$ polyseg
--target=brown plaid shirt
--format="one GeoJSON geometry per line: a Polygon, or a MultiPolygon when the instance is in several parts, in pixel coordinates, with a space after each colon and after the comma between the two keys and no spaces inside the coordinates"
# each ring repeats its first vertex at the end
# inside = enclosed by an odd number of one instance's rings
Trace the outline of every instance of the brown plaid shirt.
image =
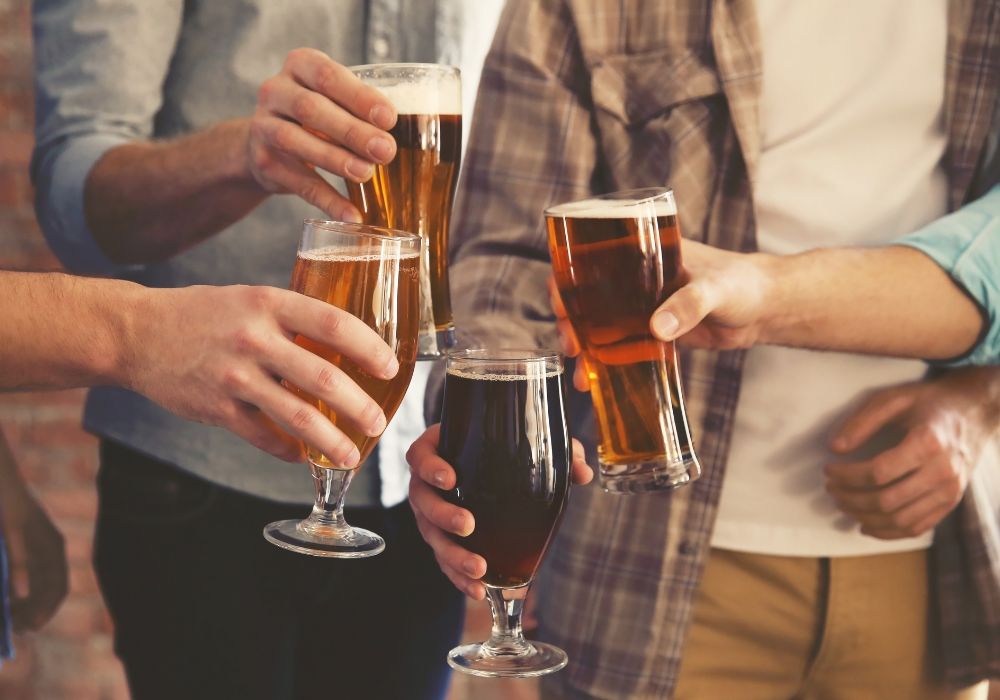
{"type": "MultiPolygon", "coordinates": [[[[468,339],[513,345],[557,345],[546,289],[549,261],[542,211],[551,204],[624,188],[667,184],[675,190],[684,235],[725,249],[754,250],[753,182],[761,145],[758,111],[762,62],[753,0],[510,0],[485,66],[453,231],[452,293],[458,326],[468,339]]],[[[692,487],[661,495],[608,496],[595,487],[576,489],[538,585],[542,633],[565,648],[572,662],[559,680],[570,697],[668,698],[674,686],[695,593],[709,549],[739,390],[743,353],[694,351],[683,357],[688,410],[705,473],[692,487]]],[[[937,615],[943,637],[947,681],[962,686],[1000,672],[1000,507],[976,481],[960,507],[937,529],[932,559],[937,615]]],[[[997,97],[1000,17],[997,0],[955,0],[950,5],[945,126],[950,139],[946,159],[952,209],[967,199],[988,134],[997,97]]],[[[592,420],[585,410],[575,428],[578,437],[593,435],[592,420]]]]}

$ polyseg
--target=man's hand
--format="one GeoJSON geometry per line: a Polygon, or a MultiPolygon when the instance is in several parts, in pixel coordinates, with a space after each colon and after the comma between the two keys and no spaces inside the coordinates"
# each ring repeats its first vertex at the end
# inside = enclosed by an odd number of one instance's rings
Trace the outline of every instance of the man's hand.
{"type": "Polygon", "coordinates": [[[918,536],[934,528],[961,500],[972,472],[988,442],[1000,435],[1000,367],[956,369],[936,380],[902,385],[878,392],[857,412],[848,419],[833,439],[832,447],[837,453],[847,454],[860,446],[886,425],[895,425],[905,430],[905,436],[899,444],[868,460],[832,464],[826,467],[827,489],[842,510],[859,522],[863,533],[882,539],[894,539],[918,536]]]}
{"type": "Polygon", "coordinates": [[[68,570],[63,537],[25,484],[2,433],[0,433],[0,530],[3,534],[10,559],[11,589],[11,615],[15,631],[39,629],[52,617],[66,595],[68,586],[68,570]]]}
{"type": "Polygon", "coordinates": [[[400,366],[392,351],[366,324],[343,310],[300,294],[270,287],[197,287],[143,290],[131,320],[129,348],[123,359],[123,375],[116,382],[142,394],[182,417],[226,428],[259,448],[287,461],[301,461],[303,454],[298,438],[318,449],[338,465],[349,468],[358,465],[359,453],[352,441],[313,406],[281,385],[282,379],[324,402],[331,410],[370,436],[380,435],[387,423],[381,407],[338,367],[292,342],[300,334],[351,360],[371,375],[388,380],[396,374],[400,366]]]}
{"type": "Polygon", "coordinates": [[[372,176],[374,163],[389,163],[396,154],[396,144],[387,131],[395,124],[397,115],[392,104],[377,90],[364,84],[347,69],[318,50],[302,48],[290,52],[280,73],[264,82],[258,93],[258,104],[250,125],[247,153],[249,168],[258,184],[267,191],[295,194],[339,220],[361,222],[358,211],[314,170],[318,167],[356,182],[364,182],[372,176]]]}
{"type": "MultiPolygon", "coordinates": [[[[473,515],[467,510],[450,503],[443,498],[440,491],[454,488],[456,480],[455,471],[437,453],[440,425],[435,423],[407,451],[407,460],[411,468],[409,499],[422,537],[432,548],[440,568],[458,589],[475,600],[483,600],[486,590],[479,579],[486,574],[486,562],[484,558],[467,550],[453,540],[447,532],[464,537],[473,533],[475,524],[473,515]]],[[[593,478],[593,470],[586,464],[582,445],[574,439],[571,475],[573,483],[586,484],[593,478]]]]}

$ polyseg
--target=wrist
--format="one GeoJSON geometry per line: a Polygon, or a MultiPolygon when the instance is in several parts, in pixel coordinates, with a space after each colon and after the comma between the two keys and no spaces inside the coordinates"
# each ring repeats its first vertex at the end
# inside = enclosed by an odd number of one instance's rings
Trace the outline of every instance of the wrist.
{"type": "Polygon", "coordinates": [[[150,324],[163,316],[156,306],[157,294],[160,290],[151,289],[138,285],[129,284],[125,294],[116,295],[113,314],[108,321],[111,349],[107,355],[110,361],[104,369],[103,383],[131,390],[138,390],[139,378],[142,374],[141,363],[143,359],[150,350],[152,339],[149,333],[150,324]]]}
{"type": "Polygon", "coordinates": [[[781,256],[757,252],[748,256],[748,261],[755,273],[759,295],[758,335],[756,342],[762,344],[775,344],[782,334],[782,330],[788,323],[786,312],[787,306],[787,259],[781,256]]]}

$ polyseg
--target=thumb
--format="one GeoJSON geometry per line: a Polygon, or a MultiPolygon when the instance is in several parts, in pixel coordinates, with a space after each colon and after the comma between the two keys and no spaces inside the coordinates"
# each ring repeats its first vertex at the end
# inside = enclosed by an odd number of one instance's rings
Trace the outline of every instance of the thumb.
{"type": "Polygon", "coordinates": [[[665,342],[672,341],[694,329],[714,310],[715,295],[710,284],[699,279],[688,283],[675,292],[659,307],[650,320],[650,329],[656,338],[665,342]]]}
{"type": "Polygon", "coordinates": [[[879,392],[867,400],[861,408],[847,418],[831,439],[830,446],[835,452],[842,453],[850,452],[868,440],[888,423],[897,418],[914,404],[916,392],[911,389],[902,390],[896,388],[879,392]]]}

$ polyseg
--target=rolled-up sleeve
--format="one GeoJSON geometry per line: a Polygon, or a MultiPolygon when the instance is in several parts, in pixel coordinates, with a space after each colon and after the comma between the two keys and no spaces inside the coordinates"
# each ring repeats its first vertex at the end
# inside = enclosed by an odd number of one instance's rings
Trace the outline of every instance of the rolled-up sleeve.
{"type": "Polygon", "coordinates": [[[164,0],[154,3],[113,0],[36,0],[31,7],[35,53],[35,145],[31,166],[37,217],[51,248],[69,270],[84,274],[120,275],[135,267],[114,264],[101,250],[88,227],[84,204],[84,190],[87,177],[94,165],[112,148],[153,135],[154,118],[162,103],[162,90],[181,27],[183,0],[164,0]]]}
{"type": "Polygon", "coordinates": [[[1000,364],[1000,185],[996,185],[979,199],[909,235],[895,242],[919,250],[936,262],[977,302],[984,312],[987,325],[977,345],[964,355],[954,361],[937,364],[956,365],[979,365],[1000,364]]]}

